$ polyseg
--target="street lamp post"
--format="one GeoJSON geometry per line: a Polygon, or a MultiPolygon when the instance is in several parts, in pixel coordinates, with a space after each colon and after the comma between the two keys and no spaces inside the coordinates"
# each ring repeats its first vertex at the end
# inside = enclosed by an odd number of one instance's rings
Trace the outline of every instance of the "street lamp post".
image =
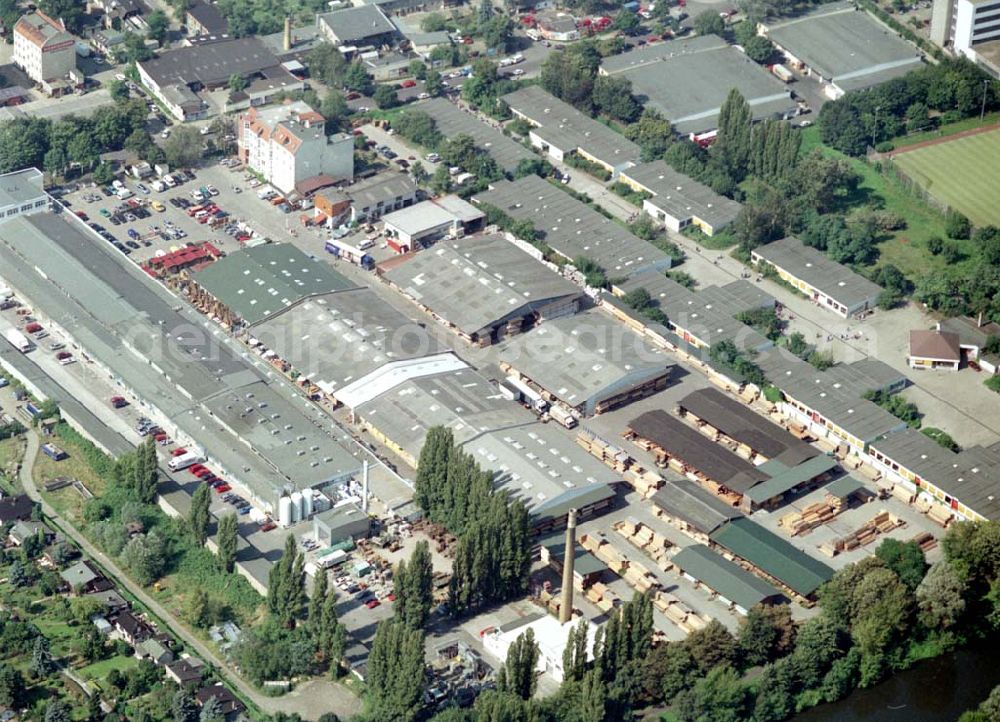
{"type": "Polygon", "coordinates": [[[984,86],[982,99],[981,110],[981,122],[984,120],[986,100],[989,83],[989,79],[983,79],[983,86],[984,86]]]}
{"type": "Polygon", "coordinates": [[[874,149],[876,142],[877,126],[878,118],[878,114],[881,108],[877,106],[874,112],[874,118],[872,134],[872,148],[874,149]]]}

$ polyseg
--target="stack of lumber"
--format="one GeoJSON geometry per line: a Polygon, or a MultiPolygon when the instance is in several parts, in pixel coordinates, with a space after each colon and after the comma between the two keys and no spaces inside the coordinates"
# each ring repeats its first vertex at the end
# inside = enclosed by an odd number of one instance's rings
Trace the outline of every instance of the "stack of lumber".
{"type": "Polygon", "coordinates": [[[938,545],[936,539],[930,532],[922,532],[914,537],[911,541],[912,541],[919,545],[925,553],[933,549],[938,545]]]}
{"type": "Polygon", "coordinates": [[[618,522],[613,525],[613,529],[624,537],[632,544],[655,560],[662,566],[665,562],[667,553],[673,545],[666,537],[631,517],[618,522]]]}
{"type": "Polygon", "coordinates": [[[602,611],[607,612],[614,608],[620,601],[617,595],[609,588],[605,584],[597,582],[585,592],[585,597],[602,611]]]}
{"type": "Polygon", "coordinates": [[[630,561],[623,555],[618,552],[608,541],[600,536],[590,535],[585,535],[580,539],[581,546],[607,565],[613,572],[621,576],[629,565],[630,561]]]}
{"type": "Polygon", "coordinates": [[[817,502],[807,506],[800,512],[791,512],[782,516],[778,524],[792,536],[804,535],[817,527],[830,522],[836,516],[837,510],[828,502],[817,502]]]}
{"type": "Polygon", "coordinates": [[[947,527],[952,520],[954,515],[949,509],[938,504],[931,504],[927,512],[928,518],[943,527],[947,527]]]}
{"type": "Polygon", "coordinates": [[[873,542],[879,535],[888,532],[906,523],[885,510],[880,510],[872,519],[858,528],[849,535],[835,541],[835,549],[840,552],[849,551],[873,542]]]}
{"type": "Polygon", "coordinates": [[[587,429],[581,429],[576,436],[576,443],[611,468],[622,474],[624,480],[645,498],[650,496],[663,485],[664,481],[660,475],[646,469],[623,449],[606,441],[587,429]]]}
{"type": "MultiPolygon", "coordinates": [[[[915,498],[915,494],[907,489],[902,484],[897,484],[893,486],[892,493],[894,497],[905,503],[910,504],[914,503],[915,498]]],[[[918,507],[920,507],[920,503],[918,502],[918,507]]]]}

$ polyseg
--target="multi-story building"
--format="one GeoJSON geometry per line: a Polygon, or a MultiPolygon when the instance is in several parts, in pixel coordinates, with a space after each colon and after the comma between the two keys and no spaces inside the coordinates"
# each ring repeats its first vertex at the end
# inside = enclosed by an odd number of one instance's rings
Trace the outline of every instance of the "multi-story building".
{"type": "Polygon", "coordinates": [[[49,17],[40,11],[36,11],[20,18],[14,26],[14,35],[13,64],[24,71],[35,83],[44,84],[49,81],[63,78],[76,67],[75,39],[65,28],[64,24],[49,17]]]}
{"type": "Polygon", "coordinates": [[[968,57],[995,76],[1000,77],[1000,0],[934,0],[931,24],[931,40],[938,45],[958,54],[968,57]]]}
{"type": "Polygon", "coordinates": [[[306,179],[324,175],[335,181],[353,179],[353,136],[340,133],[327,137],[324,117],[303,102],[297,101],[266,109],[251,108],[239,117],[239,154],[242,161],[250,168],[262,174],[269,183],[283,193],[292,193],[298,184],[306,179]]]}

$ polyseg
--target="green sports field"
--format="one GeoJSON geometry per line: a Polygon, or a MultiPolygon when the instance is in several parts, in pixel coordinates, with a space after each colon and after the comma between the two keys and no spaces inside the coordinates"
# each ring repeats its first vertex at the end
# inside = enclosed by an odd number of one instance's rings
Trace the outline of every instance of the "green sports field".
{"type": "Polygon", "coordinates": [[[1000,129],[900,153],[894,156],[894,163],[924,187],[937,199],[967,216],[975,226],[1000,225],[1000,129]]]}

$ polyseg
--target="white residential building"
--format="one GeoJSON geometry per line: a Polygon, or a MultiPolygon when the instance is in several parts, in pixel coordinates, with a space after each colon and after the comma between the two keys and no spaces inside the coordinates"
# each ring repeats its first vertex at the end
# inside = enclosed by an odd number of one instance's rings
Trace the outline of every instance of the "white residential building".
{"type": "Polygon", "coordinates": [[[996,0],[934,0],[931,24],[931,41],[955,53],[966,56],[994,75],[1000,77],[1000,2],[996,0]]]}
{"type": "Polygon", "coordinates": [[[242,161],[250,168],[260,173],[273,187],[286,194],[292,193],[303,180],[327,175],[333,181],[353,179],[353,158],[354,144],[352,135],[339,133],[327,138],[324,118],[304,102],[296,101],[264,109],[252,108],[240,116],[239,129],[239,154],[242,161]]]}
{"type": "Polygon", "coordinates": [[[14,44],[12,60],[13,64],[24,71],[31,79],[40,84],[63,78],[72,70],[76,69],[76,56],[75,39],[65,28],[62,22],[54,20],[40,11],[36,11],[20,18],[14,26],[14,44]]]}

